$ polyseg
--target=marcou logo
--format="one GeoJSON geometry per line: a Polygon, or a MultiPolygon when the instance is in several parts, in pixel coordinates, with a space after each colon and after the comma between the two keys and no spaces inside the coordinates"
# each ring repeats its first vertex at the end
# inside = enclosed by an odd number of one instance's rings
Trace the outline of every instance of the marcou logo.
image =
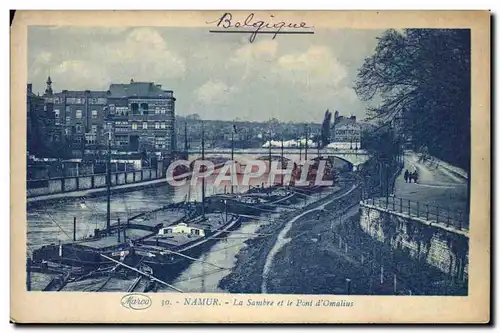
{"type": "Polygon", "coordinates": [[[142,294],[128,294],[124,296],[123,296],[121,300],[121,305],[126,308],[128,309],[135,310],[144,310],[150,307],[152,303],[152,301],[150,297],[146,295],[142,294]]]}

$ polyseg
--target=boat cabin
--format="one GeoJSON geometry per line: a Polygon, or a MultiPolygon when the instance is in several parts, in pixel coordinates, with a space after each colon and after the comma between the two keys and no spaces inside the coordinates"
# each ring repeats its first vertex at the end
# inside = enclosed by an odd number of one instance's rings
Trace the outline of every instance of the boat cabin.
{"type": "Polygon", "coordinates": [[[159,236],[166,236],[174,234],[188,234],[203,237],[205,236],[205,233],[203,229],[189,226],[185,223],[179,223],[179,224],[172,226],[161,228],[158,233],[159,236]]]}

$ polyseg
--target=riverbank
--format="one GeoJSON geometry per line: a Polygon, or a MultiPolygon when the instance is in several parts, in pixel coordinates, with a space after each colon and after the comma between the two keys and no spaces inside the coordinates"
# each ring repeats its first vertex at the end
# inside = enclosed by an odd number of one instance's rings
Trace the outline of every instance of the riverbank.
{"type": "Polygon", "coordinates": [[[381,243],[365,234],[359,227],[359,209],[357,204],[343,210],[340,209],[350,203],[337,201],[329,212],[334,212],[330,216],[325,215],[318,219],[302,220],[294,225],[288,234],[292,241],[286,244],[275,258],[273,268],[268,276],[267,291],[274,294],[332,294],[343,295],[347,294],[366,295],[467,295],[467,282],[455,281],[422,260],[413,259],[408,252],[400,249],[393,249],[389,244],[381,243]]]}
{"type": "MultiPolygon", "coordinates": [[[[107,194],[107,187],[101,187],[99,188],[89,189],[85,190],[68,192],[30,197],[27,198],[27,204],[38,203],[42,202],[47,203],[53,201],[57,201],[63,199],[72,199],[86,197],[96,197],[103,196],[107,194]]],[[[141,190],[145,188],[160,186],[164,186],[168,183],[166,178],[161,178],[153,180],[120,185],[112,186],[110,189],[112,194],[122,193],[141,190]]]]}
{"type": "MultiPolygon", "coordinates": [[[[280,232],[290,220],[304,212],[315,208],[350,190],[350,185],[342,188],[338,187],[329,194],[318,200],[313,202],[298,210],[284,213],[277,219],[271,223],[261,226],[257,232],[259,235],[270,235],[253,238],[246,241],[246,245],[236,256],[236,263],[232,272],[220,281],[219,287],[231,293],[261,293],[262,289],[263,276],[262,274],[268,254],[276,243],[280,232]]],[[[300,220],[307,220],[311,218],[310,214],[305,214],[300,220]]]]}

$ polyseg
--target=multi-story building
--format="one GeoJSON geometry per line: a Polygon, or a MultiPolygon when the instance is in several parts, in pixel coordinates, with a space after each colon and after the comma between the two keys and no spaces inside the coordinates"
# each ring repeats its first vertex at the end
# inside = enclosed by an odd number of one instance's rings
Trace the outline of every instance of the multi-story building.
{"type": "Polygon", "coordinates": [[[332,140],[328,147],[340,149],[361,149],[361,137],[362,129],[360,124],[356,122],[356,116],[351,116],[349,117],[339,116],[339,111],[335,111],[332,127],[332,140]]]}
{"type": "Polygon", "coordinates": [[[115,148],[130,151],[162,152],[165,156],[172,154],[175,150],[175,99],[171,90],[162,90],[161,85],[150,82],[135,82],[131,80],[129,84],[111,84],[107,94],[108,113],[105,120],[106,130],[111,132],[115,148]]]}
{"type": "Polygon", "coordinates": [[[71,148],[74,155],[79,157],[84,154],[85,150],[94,150],[103,140],[103,136],[102,132],[105,116],[107,99],[106,98],[106,92],[102,91],[72,91],[64,90],[59,93],[55,93],[53,99],[54,103],[53,110],[56,125],[60,126],[63,138],[71,148]]]}
{"type": "Polygon", "coordinates": [[[60,130],[55,121],[53,110],[53,101],[50,76],[47,81],[47,88],[43,96],[35,95],[32,90],[32,84],[28,83],[27,88],[27,138],[28,142],[27,149],[30,154],[41,156],[48,156],[57,154],[63,139],[60,134],[60,130]]]}
{"type": "MultiPolygon", "coordinates": [[[[46,121],[40,128],[50,134],[50,140],[64,142],[74,157],[81,157],[86,154],[92,154],[106,149],[110,135],[113,152],[160,152],[165,155],[173,153],[175,149],[174,127],[175,115],[175,99],[171,90],[162,90],[160,85],[149,82],[131,82],[127,84],[111,84],[107,91],[72,91],[64,90],[55,94],[52,89],[52,81],[49,76],[47,83],[47,87],[42,98],[33,94],[28,84],[28,115],[35,106],[51,116],[52,122],[46,121]]],[[[33,117],[28,117],[29,139],[33,131],[31,123],[33,117]]]]}

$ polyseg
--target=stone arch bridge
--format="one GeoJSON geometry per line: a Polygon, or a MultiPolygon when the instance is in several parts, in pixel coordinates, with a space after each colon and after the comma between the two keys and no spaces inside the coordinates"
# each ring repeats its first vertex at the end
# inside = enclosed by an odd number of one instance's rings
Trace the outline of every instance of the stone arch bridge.
{"type": "MultiPolygon", "coordinates": [[[[333,161],[339,160],[348,164],[353,170],[357,170],[362,165],[369,160],[370,156],[365,150],[343,150],[328,148],[324,148],[319,150],[315,148],[308,149],[307,158],[304,149],[288,148],[283,148],[283,159],[292,161],[300,165],[306,160],[314,161],[319,158],[323,159],[328,158],[333,159],[333,161]]],[[[269,148],[251,148],[247,149],[234,149],[234,158],[237,163],[245,165],[251,160],[269,160],[269,148]]],[[[227,160],[231,159],[231,149],[220,148],[218,149],[205,149],[205,159],[210,160],[227,160]]],[[[271,160],[281,161],[282,152],[281,147],[273,147],[271,150],[271,160]]],[[[192,162],[201,158],[201,149],[193,149],[188,151],[189,155],[189,161],[192,162]]]]}

